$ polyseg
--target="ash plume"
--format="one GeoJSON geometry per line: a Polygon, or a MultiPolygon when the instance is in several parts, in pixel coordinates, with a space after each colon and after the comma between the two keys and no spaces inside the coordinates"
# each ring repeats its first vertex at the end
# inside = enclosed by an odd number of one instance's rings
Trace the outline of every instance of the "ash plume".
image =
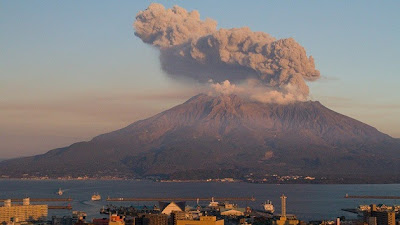
{"type": "Polygon", "coordinates": [[[282,39],[277,39],[264,32],[253,32],[248,27],[216,30],[217,23],[211,19],[201,20],[198,11],[189,12],[179,6],[175,6],[171,9],[166,9],[160,4],[153,3],[145,10],[138,13],[134,22],[135,34],[145,42],[159,48],[162,69],[170,76],[176,78],[190,78],[203,83],[209,83],[210,78],[214,83],[212,87],[215,91],[222,88],[214,88],[221,84],[226,86],[228,81],[230,85],[239,84],[241,92],[251,93],[252,98],[259,101],[282,103],[308,99],[309,89],[305,81],[313,81],[320,77],[319,71],[315,69],[314,58],[307,56],[305,49],[292,38],[282,39]]]}

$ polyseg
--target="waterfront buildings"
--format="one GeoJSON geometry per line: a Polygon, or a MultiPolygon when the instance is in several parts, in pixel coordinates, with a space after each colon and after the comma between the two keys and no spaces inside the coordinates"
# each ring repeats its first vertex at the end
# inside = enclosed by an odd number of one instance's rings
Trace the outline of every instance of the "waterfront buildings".
{"type": "Polygon", "coordinates": [[[10,199],[4,201],[4,206],[0,207],[0,223],[20,222],[29,221],[37,221],[44,220],[47,218],[48,212],[48,206],[46,205],[31,205],[30,203],[30,199],[28,198],[24,198],[23,200],[23,204],[21,205],[13,205],[10,199]]]}
{"type": "Polygon", "coordinates": [[[220,210],[220,214],[223,216],[244,216],[245,209],[243,208],[233,208],[229,209],[224,209],[220,210]]]}
{"type": "Polygon", "coordinates": [[[177,220],[177,225],[224,225],[224,221],[223,219],[219,220],[217,220],[216,216],[200,216],[199,220],[177,220]]]}
{"type": "Polygon", "coordinates": [[[160,209],[162,214],[165,214],[169,216],[173,211],[185,211],[185,208],[186,202],[175,202],[171,201],[173,202],[159,202],[160,209]]]}
{"type": "Polygon", "coordinates": [[[180,220],[196,220],[198,219],[203,215],[202,212],[198,211],[172,211],[170,217],[170,224],[175,225],[177,225],[177,221],[180,220]]]}
{"type": "Polygon", "coordinates": [[[372,204],[370,207],[370,211],[366,216],[366,221],[368,224],[369,225],[394,225],[396,224],[395,217],[395,212],[390,210],[386,210],[382,209],[378,210],[375,204],[372,204]]]}

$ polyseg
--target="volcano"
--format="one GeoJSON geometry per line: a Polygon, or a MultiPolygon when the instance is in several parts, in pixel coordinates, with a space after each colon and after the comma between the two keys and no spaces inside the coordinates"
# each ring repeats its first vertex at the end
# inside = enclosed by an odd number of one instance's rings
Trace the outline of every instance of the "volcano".
{"type": "Polygon", "coordinates": [[[30,175],[55,177],[78,176],[102,177],[107,176],[140,177],[153,176],[178,177],[184,179],[222,177],[226,176],[240,178],[248,174],[266,174],[295,175],[343,178],[350,179],[362,178],[372,182],[390,182],[400,178],[400,141],[387,135],[368,125],[330,110],[317,101],[297,102],[286,104],[269,104],[243,99],[236,95],[226,95],[212,96],[200,94],[177,106],[144,120],[137,121],[122,129],[100,135],[87,142],[79,142],[63,148],[54,149],[42,155],[8,160],[0,162],[0,175],[19,177],[30,175]]]}

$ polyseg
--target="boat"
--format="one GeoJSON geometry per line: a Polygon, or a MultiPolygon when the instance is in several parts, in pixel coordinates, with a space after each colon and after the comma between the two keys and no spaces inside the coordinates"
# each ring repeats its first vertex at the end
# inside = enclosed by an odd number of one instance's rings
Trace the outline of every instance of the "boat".
{"type": "Polygon", "coordinates": [[[214,201],[214,197],[212,197],[210,204],[209,202],[209,207],[216,207],[220,204],[219,203],[214,201]]]}
{"type": "Polygon", "coordinates": [[[63,195],[63,191],[60,187],[57,193],[59,196],[63,195]]]}
{"type": "Polygon", "coordinates": [[[97,201],[101,200],[101,196],[97,193],[94,193],[91,198],[92,201],[97,201]]]}
{"type": "Polygon", "coordinates": [[[265,211],[268,213],[272,213],[270,214],[274,213],[274,207],[272,203],[272,201],[268,200],[265,202],[264,202],[263,206],[265,211]]]}

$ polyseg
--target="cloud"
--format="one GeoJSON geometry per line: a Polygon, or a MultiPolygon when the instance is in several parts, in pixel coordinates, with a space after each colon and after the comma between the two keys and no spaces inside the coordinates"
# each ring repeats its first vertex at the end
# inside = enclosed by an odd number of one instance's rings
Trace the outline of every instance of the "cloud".
{"type": "Polygon", "coordinates": [[[230,81],[226,80],[224,82],[218,83],[211,83],[211,87],[216,93],[223,94],[227,95],[236,93],[241,91],[236,87],[236,85],[235,84],[231,84],[230,81]]]}
{"type": "Polygon", "coordinates": [[[277,99],[278,93],[285,99],[299,100],[308,98],[309,89],[305,81],[314,81],[320,77],[319,71],[315,69],[314,59],[306,54],[306,50],[292,38],[282,39],[277,39],[264,32],[253,32],[248,27],[216,30],[216,21],[209,19],[201,20],[198,11],[188,12],[179,6],[175,6],[171,9],[166,9],[160,4],[153,3],[145,10],[138,13],[134,22],[135,34],[145,42],[159,48],[162,69],[173,78],[188,78],[205,84],[210,79],[218,83],[228,81],[232,84],[238,84],[250,79],[258,81],[259,88],[264,87],[267,91],[262,95],[258,95],[257,99],[277,99]],[[268,93],[274,96],[267,96],[268,93]],[[297,90],[290,93],[293,89],[297,90]]]}
{"type": "Polygon", "coordinates": [[[187,12],[185,9],[175,5],[172,9],[165,9],[163,5],[154,3],[152,3],[146,10],[138,13],[134,25],[136,31],[135,35],[141,38],[146,43],[148,43],[158,47],[169,47],[179,45],[185,43],[189,40],[215,32],[217,24],[215,20],[208,19],[201,21],[198,11],[187,12]]]}
{"type": "Polygon", "coordinates": [[[249,79],[245,82],[238,84],[232,84],[230,81],[226,80],[220,83],[209,83],[212,90],[208,93],[211,95],[224,95],[233,94],[240,95],[251,100],[267,103],[288,104],[297,101],[304,101],[306,100],[303,95],[296,93],[298,92],[297,88],[289,84],[284,87],[281,87],[280,90],[285,89],[285,92],[279,91],[272,88],[267,88],[256,80],[249,79]]]}

